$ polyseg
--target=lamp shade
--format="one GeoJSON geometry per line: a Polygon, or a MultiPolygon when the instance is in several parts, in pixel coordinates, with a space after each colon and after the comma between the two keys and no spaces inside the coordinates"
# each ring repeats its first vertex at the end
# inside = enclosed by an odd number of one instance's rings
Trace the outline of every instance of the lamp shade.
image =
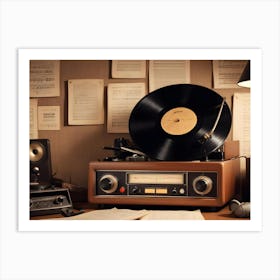
{"type": "Polygon", "coordinates": [[[250,88],[250,61],[248,61],[245,67],[237,84],[242,87],[245,87],[250,88]]]}

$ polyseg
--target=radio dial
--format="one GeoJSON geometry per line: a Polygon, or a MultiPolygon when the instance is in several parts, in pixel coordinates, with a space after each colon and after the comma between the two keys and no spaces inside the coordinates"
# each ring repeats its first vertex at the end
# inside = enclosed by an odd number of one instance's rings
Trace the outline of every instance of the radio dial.
{"type": "Polygon", "coordinates": [[[64,198],[65,197],[60,195],[56,197],[54,201],[55,204],[59,204],[63,203],[64,199],[64,198]]]}
{"type": "Polygon", "coordinates": [[[99,184],[100,189],[106,193],[112,193],[116,191],[118,186],[118,181],[116,177],[112,175],[108,174],[109,175],[105,175],[100,178],[98,186],[99,184]]]}
{"type": "Polygon", "coordinates": [[[135,194],[138,192],[138,187],[136,186],[135,185],[132,189],[132,193],[135,194]]]}
{"type": "Polygon", "coordinates": [[[175,188],[173,188],[171,192],[173,193],[171,194],[177,194],[177,189],[175,188]]]}
{"type": "Polygon", "coordinates": [[[195,192],[200,195],[207,195],[211,191],[213,186],[213,182],[212,182],[211,178],[210,178],[206,176],[200,176],[194,179],[193,184],[192,184],[195,192]]]}

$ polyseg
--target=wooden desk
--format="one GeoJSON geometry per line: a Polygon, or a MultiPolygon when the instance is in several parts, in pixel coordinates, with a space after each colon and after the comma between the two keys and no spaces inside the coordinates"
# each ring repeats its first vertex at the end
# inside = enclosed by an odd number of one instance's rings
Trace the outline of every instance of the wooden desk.
{"type": "MultiPolygon", "coordinates": [[[[213,212],[207,211],[202,211],[202,214],[206,221],[207,220],[249,220],[249,218],[237,218],[231,214],[230,210],[229,210],[228,206],[225,206],[225,207],[217,211],[211,211],[213,212]]],[[[86,213],[95,209],[94,206],[88,203],[77,203],[79,204],[74,204],[76,208],[81,208],[85,210],[86,213]]],[[[31,217],[31,220],[50,219],[56,218],[60,218],[64,217],[60,214],[54,214],[52,215],[47,215],[31,217]]]]}
{"type": "Polygon", "coordinates": [[[248,220],[251,218],[238,218],[233,215],[229,209],[228,205],[227,207],[226,205],[225,207],[218,211],[214,212],[202,212],[203,217],[204,215],[205,220],[248,220]]]}

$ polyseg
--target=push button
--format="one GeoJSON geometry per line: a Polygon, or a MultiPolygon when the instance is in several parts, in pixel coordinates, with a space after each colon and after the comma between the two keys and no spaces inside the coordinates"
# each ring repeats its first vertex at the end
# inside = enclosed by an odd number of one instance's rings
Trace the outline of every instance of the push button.
{"type": "Polygon", "coordinates": [[[126,189],[124,186],[121,186],[119,190],[121,194],[122,193],[125,193],[126,189]]]}

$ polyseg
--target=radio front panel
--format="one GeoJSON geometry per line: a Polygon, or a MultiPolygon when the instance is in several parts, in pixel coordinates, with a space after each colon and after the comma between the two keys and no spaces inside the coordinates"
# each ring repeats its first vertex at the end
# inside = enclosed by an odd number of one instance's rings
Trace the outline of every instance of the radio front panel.
{"type": "Polygon", "coordinates": [[[233,160],[206,162],[166,162],[162,161],[148,162],[90,162],[89,167],[88,196],[88,202],[98,205],[157,205],[176,206],[219,207],[223,206],[230,201],[236,193],[238,186],[238,176],[240,167],[238,158],[233,160]]]}
{"type": "Polygon", "coordinates": [[[147,172],[139,171],[125,171],[103,170],[97,170],[96,173],[95,191],[96,195],[101,196],[115,195],[118,196],[161,197],[169,197],[167,196],[176,197],[176,196],[183,197],[204,197],[213,198],[217,197],[218,184],[217,177],[217,172],[163,172],[151,171],[147,172]]]}

